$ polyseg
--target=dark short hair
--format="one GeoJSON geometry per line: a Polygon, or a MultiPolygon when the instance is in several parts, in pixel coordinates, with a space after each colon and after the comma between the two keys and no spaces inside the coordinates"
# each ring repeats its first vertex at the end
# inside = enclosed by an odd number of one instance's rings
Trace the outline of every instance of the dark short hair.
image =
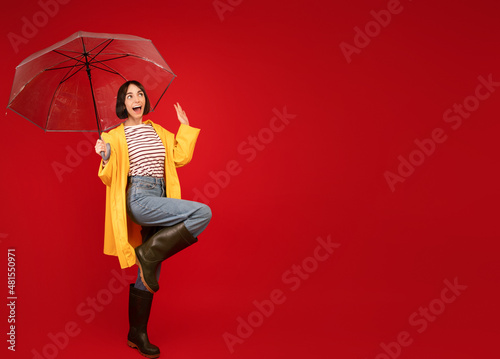
{"type": "Polygon", "coordinates": [[[130,80],[121,85],[119,89],[117,94],[116,109],[116,114],[119,119],[128,119],[128,113],[125,104],[126,95],[129,85],[132,84],[136,85],[144,94],[146,100],[144,109],[143,114],[145,115],[150,112],[150,102],[147,94],[143,85],[137,81],[133,80],[130,80]]]}

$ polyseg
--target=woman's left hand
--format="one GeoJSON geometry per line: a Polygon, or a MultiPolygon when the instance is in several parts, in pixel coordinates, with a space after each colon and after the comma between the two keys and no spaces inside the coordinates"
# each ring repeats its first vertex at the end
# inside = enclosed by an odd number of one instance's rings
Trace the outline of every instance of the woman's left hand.
{"type": "Polygon", "coordinates": [[[190,125],[187,117],[185,111],[183,111],[179,103],[177,102],[174,106],[176,110],[179,122],[182,124],[190,125]]]}

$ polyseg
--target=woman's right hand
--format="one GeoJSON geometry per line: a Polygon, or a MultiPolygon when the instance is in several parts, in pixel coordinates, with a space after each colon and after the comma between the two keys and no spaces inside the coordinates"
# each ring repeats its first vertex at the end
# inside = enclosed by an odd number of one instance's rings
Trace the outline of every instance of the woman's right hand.
{"type": "MultiPolygon", "coordinates": [[[[101,155],[101,151],[102,152],[106,153],[104,157],[106,158],[108,154],[107,152],[107,148],[106,144],[103,140],[99,139],[98,139],[95,146],[95,152],[99,155],[101,155]]],[[[104,162],[107,163],[107,161],[104,162]]]]}

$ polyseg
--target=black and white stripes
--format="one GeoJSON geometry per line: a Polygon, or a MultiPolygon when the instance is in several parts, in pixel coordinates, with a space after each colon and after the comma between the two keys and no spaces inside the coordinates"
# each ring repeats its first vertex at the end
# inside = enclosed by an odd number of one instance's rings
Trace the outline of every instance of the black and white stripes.
{"type": "Polygon", "coordinates": [[[124,127],[129,153],[130,165],[129,176],[149,176],[161,178],[164,177],[165,148],[159,137],[151,125],[141,124],[142,125],[130,126],[126,126],[124,127]]]}

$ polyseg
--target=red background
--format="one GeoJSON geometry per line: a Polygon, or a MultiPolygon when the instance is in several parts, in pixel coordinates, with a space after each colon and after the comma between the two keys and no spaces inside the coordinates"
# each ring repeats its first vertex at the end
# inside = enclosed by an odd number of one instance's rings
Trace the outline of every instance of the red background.
{"type": "MultiPolygon", "coordinates": [[[[392,358],[481,358],[498,356],[499,275],[498,170],[499,90],[493,86],[489,98],[473,103],[480,76],[500,81],[499,2],[401,0],[399,12],[348,61],[339,48],[342,42],[354,45],[355,27],[362,29],[374,18],[371,12],[387,9],[387,1],[222,1],[232,7],[219,17],[212,1],[166,1],[144,2],[73,0],[59,6],[43,25],[42,4],[35,1],[14,1],[2,15],[2,102],[6,108],[16,66],[26,57],[78,31],[132,34],[153,40],[177,76],[156,112],[148,117],[175,133],[178,124],[172,104],[179,100],[193,125],[202,129],[192,163],[179,170],[184,198],[193,200],[196,188],[206,194],[214,218],[197,245],[165,263],[149,327],[151,341],[161,347],[163,358],[307,358],[388,359],[382,345],[392,348],[392,358]],[[447,139],[422,159],[410,175],[391,189],[383,173],[398,173],[399,156],[407,160],[417,146],[414,141],[428,139],[436,128],[441,128],[447,139]],[[475,110],[456,128],[442,118],[446,111],[468,98],[475,110]],[[238,317],[249,319],[258,321],[250,336],[233,345],[234,354],[224,340],[224,332],[237,336],[238,317]],[[257,314],[254,302],[269,300],[272,292],[282,294],[282,301],[267,318],[257,314]],[[340,245],[325,261],[312,260],[319,238],[328,239],[340,245]],[[38,15],[39,28],[32,37],[14,47],[7,34],[22,36],[25,23],[38,15]],[[281,112],[285,106],[291,121],[281,132],[269,132],[274,107],[281,112]],[[446,280],[460,284],[458,297],[445,289],[447,304],[440,299],[446,280]],[[304,263],[309,271],[308,277],[286,272],[304,263]],[[416,323],[414,313],[430,306],[431,314],[416,323]],[[228,165],[237,166],[238,174],[222,175],[228,165]],[[259,151],[250,145],[249,136],[257,136],[259,151]]],[[[117,258],[102,255],[105,187],[97,177],[99,157],[91,151],[97,136],[78,133],[45,133],[24,119],[6,109],[0,135],[2,149],[1,266],[4,275],[1,313],[2,357],[33,358],[33,349],[47,358],[139,358],[139,354],[126,346],[128,289],[112,278],[120,271],[117,258]],[[16,352],[7,351],[7,248],[16,249],[16,352]],[[67,169],[58,175],[53,166],[67,169]],[[97,298],[93,308],[88,298],[97,298]]],[[[127,276],[135,275],[135,268],[124,271],[127,276]]]]}

